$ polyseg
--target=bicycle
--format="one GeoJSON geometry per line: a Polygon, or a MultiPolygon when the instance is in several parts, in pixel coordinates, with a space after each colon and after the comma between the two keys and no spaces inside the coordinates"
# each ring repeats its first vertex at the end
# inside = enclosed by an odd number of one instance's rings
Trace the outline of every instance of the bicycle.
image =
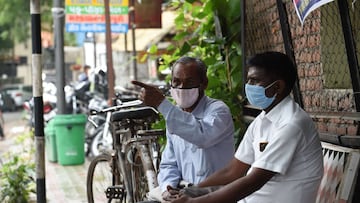
{"type": "MultiPolygon", "coordinates": [[[[157,142],[158,137],[165,135],[165,131],[161,129],[151,129],[151,124],[155,122],[159,117],[159,113],[154,108],[134,105],[127,105],[134,108],[122,109],[120,111],[112,112],[110,125],[113,139],[113,150],[109,153],[104,153],[97,156],[90,163],[87,176],[87,195],[89,203],[117,200],[117,202],[136,202],[144,199],[148,191],[158,186],[157,179],[158,168],[160,161],[160,148],[157,142]]],[[[101,111],[103,112],[109,112],[109,108],[101,111]]],[[[109,107],[116,109],[122,108],[121,107],[109,107]]]]}
{"type": "Polygon", "coordinates": [[[118,110],[125,108],[134,107],[143,103],[139,100],[130,101],[126,102],[121,102],[115,99],[114,103],[119,103],[119,105],[103,109],[103,110],[96,111],[94,108],[92,112],[89,113],[93,114],[89,116],[88,119],[96,129],[94,133],[94,136],[92,136],[90,141],[89,142],[89,152],[92,156],[96,156],[107,150],[112,149],[113,141],[112,135],[110,130],[111,120],[112,113],[118,110]],[[97,116],[100,114],[105,114],[105,117],[101,118],[105,120],[103,120],[101,125],[97,127],[97,123],[92,119],[97,118],[93,115],[97,116]]]}

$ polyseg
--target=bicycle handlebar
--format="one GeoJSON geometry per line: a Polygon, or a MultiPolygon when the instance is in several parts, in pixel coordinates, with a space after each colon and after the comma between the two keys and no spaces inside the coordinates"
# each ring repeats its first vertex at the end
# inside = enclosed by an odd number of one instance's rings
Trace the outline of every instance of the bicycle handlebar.
{"type": "Polygon", "coordinates": [[[144,103],[140,100],[136,100],[132,101],[124,102],[119,105],[114,106],[103,109],[98,111],[97,110],[93,110],[89,113],[92,115],[94,115],[102,113],[106,113],[110,111],[112,112],[115,111],[119,110],[123,108],[131,107],[136,106],[143,104],[144,103]]]}

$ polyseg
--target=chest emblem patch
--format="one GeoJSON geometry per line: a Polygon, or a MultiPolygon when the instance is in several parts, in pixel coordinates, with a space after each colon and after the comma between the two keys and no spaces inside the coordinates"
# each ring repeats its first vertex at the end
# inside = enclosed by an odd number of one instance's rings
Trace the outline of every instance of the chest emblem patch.
{"type": "Polygon", "coordinates": [[[260,142],[259,145],[259,151],[262,152],[264,151],[268,143],[269,142],[260,142]]]}

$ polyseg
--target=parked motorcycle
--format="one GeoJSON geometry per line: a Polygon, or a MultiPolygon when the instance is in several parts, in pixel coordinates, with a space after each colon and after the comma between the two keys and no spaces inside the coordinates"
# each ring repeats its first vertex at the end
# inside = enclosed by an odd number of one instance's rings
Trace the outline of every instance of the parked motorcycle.
{"type": "MultiPolygon", "coordinates": [[[[56,103],[57,98],[56,97],[56,87],[53,83],[49,82],[44,82],[43,85],[43,118],[45,123],[49,122],[52,118],[54,118],[57,112],[56,103]]],[[[34,99],[32,98],[29,100],[24,102],[23,104],[23,108],[25,113],[25,118],[30,122],[28,123],[30,127],[34,127],[35,126],[34,113],[34,99]]]]}
{"type": "Polygon", "coordinates": [[[105,116],[101,114],[97,115],[95,114],[91,114],[91,112],[97,112],[103,109],[108,107],[107,102],[107,100],[95,94],[91,100],[89,102],[88,108],[88,112],[89,112],[87,121],[85,125],[85,155],[87,156],[91,156],[90,151],[91,153],[91,144],[98,131],[101,131],[101,127],[105,122],[105,116]]]}

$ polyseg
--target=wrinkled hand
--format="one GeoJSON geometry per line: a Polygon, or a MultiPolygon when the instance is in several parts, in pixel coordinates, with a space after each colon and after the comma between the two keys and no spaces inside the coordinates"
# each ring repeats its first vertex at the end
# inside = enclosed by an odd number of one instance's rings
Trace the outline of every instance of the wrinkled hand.
{"type": "Polygon", "coordinates": [[[167,201],[171,201],[175,200],[179,198],[179,189],[175,188],[170,187],[172,186],[167,186],[167,191],[164,191],[162,194],[162,196],[163,200],[167,201]]]}
{"type": "Polygon", "coordinates": [[[202,187],[192,186],[190,187],[186,187],[182,189],[178,192],[178,198],[170,202],[173,203],[191,203],[196,202],[196,199],[192,199],[209,193],[210,193],[217,190],[221,188],[223,186],[216,186],[202,187]]]}
{"type": "Polygon", "coordinates": [[[165,98],[165,97],[162,93],[158,88],[138,81],[132,81],[132,84],[142,87],[142,89],[140,93],[140,100],[142,100],[144,104],[152,107],[157,108],[160,104],[165,98]]]}

